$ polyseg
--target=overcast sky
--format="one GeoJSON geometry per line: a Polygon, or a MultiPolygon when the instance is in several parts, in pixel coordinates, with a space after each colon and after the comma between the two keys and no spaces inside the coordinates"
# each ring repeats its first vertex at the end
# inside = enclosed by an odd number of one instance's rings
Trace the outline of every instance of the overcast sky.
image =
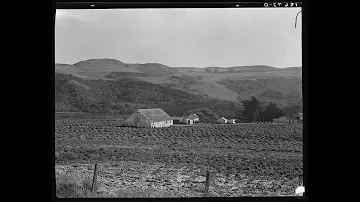
{"type": "Polygon", "coordinates": [[[55,63],[73,64],[80,61],[89,59],[106,58],[116,59],[125,63],[159,63],[170,66],[185,67],[199,67],[218,66],[223,67],[249,65],[267,65],[281,68],[286,67],[301,66],[301,12],[298,17],[297,29],[294,28],[295,16],[302,8],[226,8],[210,9],[201,8],[197,9],[115,9],[93,10],[73,10],[56,9],[55,36],[55,63]]]}

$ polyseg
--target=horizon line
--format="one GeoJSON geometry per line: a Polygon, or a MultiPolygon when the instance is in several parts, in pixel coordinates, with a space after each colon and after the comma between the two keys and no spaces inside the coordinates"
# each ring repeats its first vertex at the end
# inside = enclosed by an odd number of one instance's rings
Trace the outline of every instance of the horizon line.
{"type": "Polygon", "coordinates": [[[157,62],[135,63],[137,62],[124,62],[117,59],[107,58],[91,58],[93,59],[88,59],[79,61],[72,64],[59,62],[55,62],[55,64],[74,65],[80,62],[82,62],[90,60],[115,60],[121,62],[125,64],[137,64],[141,65],[146,64],[158,64],[163,65],[168,67],[177,68],[213,68],[228,68],[235,67],[260,66],[266,66],[276,68],[281,68],[279,69],[285,68],[298,67],[302,67],[302,65],[292,66],[283,67],[279,67],[263,64],[245,65],[227,66],[205,66],[201,67],[193,66],[184,66],[186,65],[178,66],[170,66],[157,62]]]}

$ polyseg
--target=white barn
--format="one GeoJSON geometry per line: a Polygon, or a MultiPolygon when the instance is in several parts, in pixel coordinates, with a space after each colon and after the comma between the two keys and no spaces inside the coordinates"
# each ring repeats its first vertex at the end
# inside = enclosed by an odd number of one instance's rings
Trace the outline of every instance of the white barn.
{"type": "Polygon", "coordinates": [[[153,128],[168,127],[172,125],[173,125],[173,120],[165,111],[160,108],[155,108],[151,109],[139,109],[128,118],[125,122],[125,126],[129,126],[147,128],[153,128]]]}

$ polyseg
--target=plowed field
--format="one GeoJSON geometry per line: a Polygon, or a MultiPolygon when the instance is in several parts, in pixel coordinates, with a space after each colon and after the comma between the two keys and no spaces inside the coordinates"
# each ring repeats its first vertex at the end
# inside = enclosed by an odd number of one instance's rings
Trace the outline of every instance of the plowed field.
{"type": "Polygon", "coordinates": [[[302,124],[248,124],[226,125],[207,125],[191,127],[173,126],[175,127],[157,129],[121,127],[121,123],[116,120],[88,119],[55,119],[55,155],[57,176],[70,174],[80,179],[92,177],[94,163],[102,164],[99,179],[102,189],[108,193],[113,193],[117,190],[132,187],[151,187],[157,190],[165,190],[172,193],[171,196],[195,197],[203,195],[205,170],[209,167],[212,171],[210,189],[211,196],[267,196],[294,195],[295,188],[303,183],[303,158],[302,151],[303,145],[302,124]]]}

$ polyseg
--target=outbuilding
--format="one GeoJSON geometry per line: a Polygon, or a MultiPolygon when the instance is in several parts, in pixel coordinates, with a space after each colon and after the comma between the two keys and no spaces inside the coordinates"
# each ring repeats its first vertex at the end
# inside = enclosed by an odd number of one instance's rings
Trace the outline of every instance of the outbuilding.
{"type": "Polygon", "coordinates": [[[165,111],[160,108],[155,108],[151,109],[139,109],[128,118],[125,122],[125,126],[129,126],[145,128],[153,128],[168,127],[172,125],[173,125],[173,120],[165,111]]]}
{"type": "Polygon", "coordinates": [[[219,122],[217,123],[224,124],[228,122],[228,120],[226,118],[222,117],[216,121],[219,122]]]}

